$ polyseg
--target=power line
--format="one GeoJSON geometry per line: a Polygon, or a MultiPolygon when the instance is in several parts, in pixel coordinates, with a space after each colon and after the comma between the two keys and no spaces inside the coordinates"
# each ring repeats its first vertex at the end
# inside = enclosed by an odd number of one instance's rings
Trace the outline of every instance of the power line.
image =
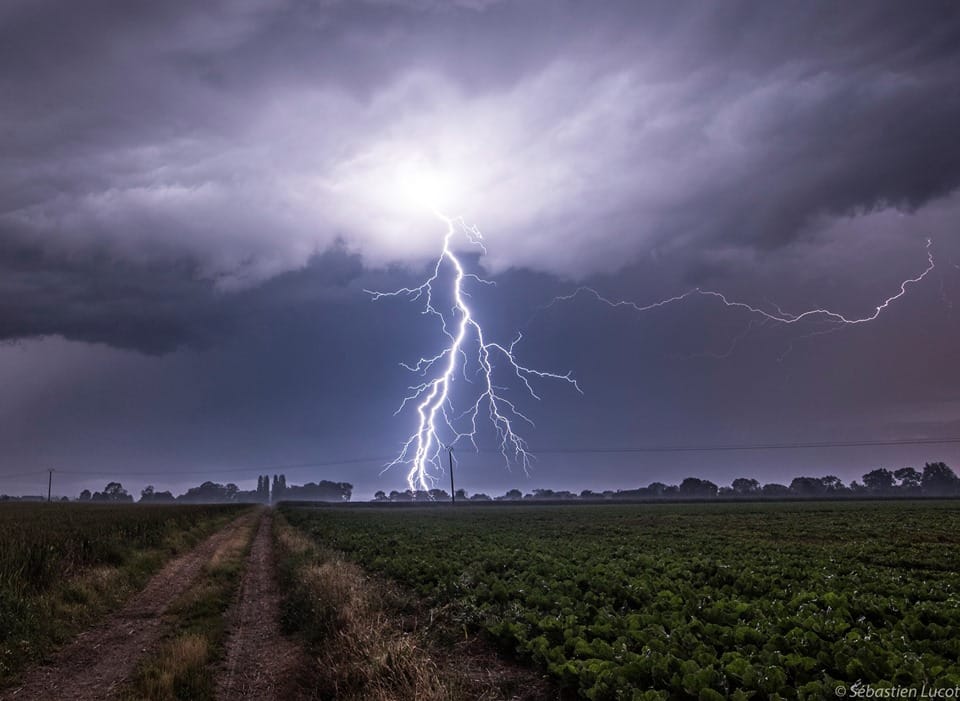
{"type": "Polygon", "coordinates": [[[79,470],[58,470],[60,474],[95,476],[123,474],[123,476],[136,477],[141,476],[145,477],[175,475],[244,474],[268,473],[286,471],[366,463],[375,464],[380,464],[392,459],[388,457],[345,459],[253,467],[220,469],[167,470],[152,472],[130,472],[119,470],[101,470],[97,471],[79,470]]]}
{"type": "Polygon", "coordinates": [[[0,475],[0,478],[8,479],[37,476],[47,474],[47,470],[36,470],[38,471],[25,472],[8,474],[4,474],[0,475]]]}
{"type": "MultiPolygon", "coordinates": [[[[542,455],[563,454],[617,454],[748,451],[775,450],[796,450],[828,448],[881,447],[960,444],[960,437],[944,438],[852,441],[827,441],[780,443],[628,446],[619,448],[603,448],[587,447],[531,448],[530,453],[542,455]]],[[[295,471],[307,469],[363,464],[386,464],[395,456],[382,456],[306,462],[243,468],[174,470],[138,472],[128,472],[121,470],[58,470],[58,474],[80,476],[122,476],[127,478],[169,476],[198,476],[220,474],[252,474],[295,471]]],[[[36,471],[1,475],[0,479],[10,479],[47,474],[47,470],[36,471]]],[[[477,454],[500,454],[496,449],[480,449],[477,454]]],[[[471,451],[466,451],[460,455],[468,455],[471,451]]]]}
{"type": "MultiPolygon", "coordinates": [[[[960,443],[960,437],[934,439],[871,440],[859,441],[831,441],[796,443],[734,444],[725,444],[690,446],[676,445],[648,446],[639,446],[619,448],[571,448],[543,449],[531,448],[530,452],[536,454],[601,454],[663,452],[707,452],[804,449],[827,448],[903,446],[920,445],[955,444],[960,443]]],[[[497,452],[489,450],[483,450],[479,452],[497,452]]]]}

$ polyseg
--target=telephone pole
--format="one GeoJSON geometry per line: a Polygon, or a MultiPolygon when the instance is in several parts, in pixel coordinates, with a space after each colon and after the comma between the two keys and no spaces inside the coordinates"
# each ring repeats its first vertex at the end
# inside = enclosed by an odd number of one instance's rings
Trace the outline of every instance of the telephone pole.
{"type": "Polygon", "coordinates": [[[48,494],[47,503],[51,502],[52,482],[52,475],[54,471],[53,469],[48,469],[48,494]]]}
{"type": "Polygon", "coordinates": [[[451,445],[448,449],[448,456],[450,477],[451,489],[451,504],[455,505],[454,475],[453,464],[453,449],[451,445]]]}

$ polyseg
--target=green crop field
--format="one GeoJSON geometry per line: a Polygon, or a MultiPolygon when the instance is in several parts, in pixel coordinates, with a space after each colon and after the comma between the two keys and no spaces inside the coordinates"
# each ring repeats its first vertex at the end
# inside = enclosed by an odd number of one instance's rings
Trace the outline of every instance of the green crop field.
{"type": "Polygon", "coordinates": [[[960,685],[960,502],[821,503],[560,506],[396,509],[286,508],[287,519],[321,543],[343,551],[367,568],[404,584],[437,605],[451,605],[464,625],[484,631],[508,653],[546,669],[559,683],[590,699],[673,698],[835,698],[836,686],[860,683],[948,689],[960,685]]]}

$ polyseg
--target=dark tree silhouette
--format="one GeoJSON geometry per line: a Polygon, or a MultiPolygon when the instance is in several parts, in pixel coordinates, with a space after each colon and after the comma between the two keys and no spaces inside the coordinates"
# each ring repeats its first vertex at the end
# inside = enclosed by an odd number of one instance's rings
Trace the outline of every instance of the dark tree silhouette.
{"type": "Polygon", "coordinates": [[[737,478],[731,483],[731,487],[734,494],[738,496],[751,496],[759,494],[761,488],[760,484],[756,479],[746,478],[737,478]]]}
{"type": "MultiPolygon", "coordinates": [[[[309,482],[303,486],[293,485],[287,486],[285,477],[281,476],[280,489],[282,498],[290,501],[309,501],[342,502],[349,501],[352,495],[353,484],[344,482],[333,482],[326,480],[322,480],[318,483],[309,482]]],[[[387,500],[386,496],[381,490],[377,494],[382,496],[382,500],[387,500]]],[[[275,495],[275,501],[281,497],[275,495]]]]}
{"type": "Polygon", "coordinates": [[[894,484],[894,473],[884,468],[879,468],[863,475],[863,482],[865,486],[870,492],[878,494],[887,494],[892,491],[894,484]]]}
{"type": "Polygon", "coordinates": [[[688,477],[682,481],[679,487],[679,494],[684,497],[701,498],[712,498],[717,496],[718,489],[717,485],[707,480],[692,477],[688,477]]]}
{"type": "Polygon", "coordinates": [[[795,477],[791,482],[789,489],[789,493],[794,496],[809,498],[813,497],[822,496],[825,492],[825,488],[820,478],[808,477],[795,477]]]}
{"type": "Polygon", "coordinates": [[[952,469],[942,462],[928,463],[924,467],[921,479],[921,486],[924,494],[935,496],[951,496],[960,493],[960,482],[952,469]]]}
{"type": "Polygon", "coordinates": [[[133,498],[129,495],[119,482],[109,482],[105,487],[103,492],[95,492],[91,497],[91,501],[106,502],[132,502],[133,498]]]}
{"type": "Polygon", "coordinates": [[[764,497],[773,498],[777,498],[789,496],[791,492],[790,488],[785,485],[777,483],[767,483],[761,488],[761,492],[764,497]]]}
{"type": "Polygon", "coordinates": [[[912,491],[913,492],[919,491],[921,485],[922,473],[911,466],[897,469],[894,473],[895,478],[899,481],[899,489],[912,491]]]}

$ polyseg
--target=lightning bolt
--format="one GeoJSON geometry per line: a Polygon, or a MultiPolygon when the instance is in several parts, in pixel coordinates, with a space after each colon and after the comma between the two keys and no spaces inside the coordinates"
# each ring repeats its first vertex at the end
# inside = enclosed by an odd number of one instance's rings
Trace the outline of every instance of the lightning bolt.
{"type": "Polygon", "coordinates": [[[570,301],[582,295],[592,296],[596,300],[613,308],[629,308],[641,313],[676,303],[697,296],[719,300],[725,307],[743,310],[759,318],[759,320],[791,325],[806,321],[820,321],[838,325],[826,331],[815,332],[809,335],[819,335],[836,330],[842,325],[857,325],[874,321],[892,304],[907,294],[908,288],[923,281],[936,267],[932,249],[932,241],[927,238],[926,245],[927,267],[915,277],[908,278],[900,283],[899,290],[876,305],[872,313],[858,317],[850,317],[827,308],[815,308],[795,314],[788,313],[775,304],[771,305],[775,311],[769,311],[744,302],[733,300],[721,292],[696,287],[678,295],[643,305],[629,300],[614,300],[604,296],[592,287],[582,286],[569,294],[556,297],[541,308],[541,312],[562,302],[570,301]]]}
{"type": "Polygon", "coordinates": [[[443,472],[442,451],[466,439],[477,449],[478,420],[484,410],[496,433],[500,451],[507,465],[518,463],[527,471],[532,457],[525,439],[515,430],[519,421],[534,426],[534,422],[503,394],[508,390],[494,383],[497,360],[501,361],[532,398],[540,399],[531,382],[541,379],[562,380],[582,394],[582,390],[570,372],[563,374],[541,371],[522,364],[517,360],[516,349],[523,337],[520,333],[508,346],[489,341],[467,302],[469,294],[464,288],[468,281],[483,285],[495,284],[466,270],[452,248],[452,240],[460,231],[470,243],[486,254],[480,231],[459,217],[449,217],[433,210],[446,227],[441,253],[434,263],[430,276],[418,287],[406,287],[387,292],[365,290],[374,301],[391,297],[403,297],[424,303],[422,313],[436,317],[445,342],[439,352],[432,356],[419,358],[414,364],[400,363],[404,368],[427,379],[408,388],[412,392],[403,399],[395,414],[399,414],[411,403],[416,404],[417,429],[403,444],[398,456],[385,466],[385,470],[398,465],[409,465],[407,479],[410,489],[428,490],[433,482],[433,472],[443,472]],[[458,413],[453,398],[454,383],[461,379],[470,384],[475,384],[468,375],[468,367],[474,368],[479,380],[474,400],[458,413]],[[434,286],[442,284],[441,277],[445,265],[451,270],[452,307],[446,314],[438,308],[434,286]]]}

